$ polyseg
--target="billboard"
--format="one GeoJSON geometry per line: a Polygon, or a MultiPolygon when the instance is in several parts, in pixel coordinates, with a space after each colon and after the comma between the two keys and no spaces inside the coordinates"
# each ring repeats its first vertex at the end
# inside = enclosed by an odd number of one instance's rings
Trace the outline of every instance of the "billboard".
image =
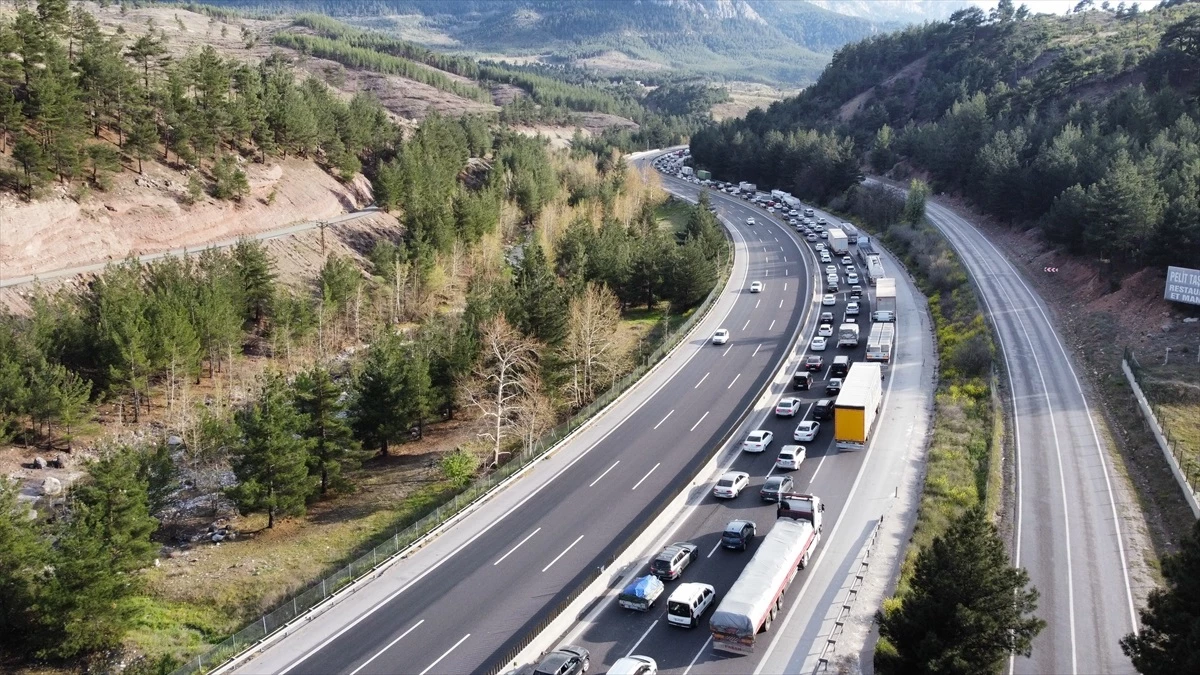
{"type": "Polygon", "coordinates": [[[1200,270],[1170,266],[1168,268],[1164,299],[1171,301],[1196,305],[1200,305],[1200,270]]]}

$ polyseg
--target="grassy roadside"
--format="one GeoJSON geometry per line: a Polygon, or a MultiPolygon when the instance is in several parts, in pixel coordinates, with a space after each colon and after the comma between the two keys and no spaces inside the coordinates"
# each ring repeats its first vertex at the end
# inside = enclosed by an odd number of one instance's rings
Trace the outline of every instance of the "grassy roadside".
{"type": "Polygon", "coordinates": [[[917,553],[939,535],[956,515],[982,501],[993,511],[999,509],[1003,480],[999,472],[1003,433],[999,394],[996,390],[992,368],[995,352],[990,328],[986,323],[975,291],[959,259],[949,245],[932,226],[896,224],[876,234],[882,243],[903,263],[929,301],[940,364],[931,441],[927,456],[926,475],[913,535],[904,560],[896,593],[884,603],[885,611],[898,606],[907,592],[917,553]]]}

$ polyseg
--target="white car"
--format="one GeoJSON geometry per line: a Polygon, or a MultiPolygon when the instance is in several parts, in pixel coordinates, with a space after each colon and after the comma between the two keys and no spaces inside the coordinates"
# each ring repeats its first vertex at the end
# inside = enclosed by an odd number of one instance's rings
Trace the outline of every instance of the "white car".
{"type": "Polygon", "coordinates": [[[855,271],[852,270],[847,273],[847,282],[852,285],[859,284],[859,277],[855,271]]]}
{"type": "Polygon", "coordinates": [[[786,445],[781,450],[774,465],[779,469],[784,470],[794,470],[799,469],[806,456],[806,449],[804,446],[792,445],[786,445]]]}
{"type": "MultiPolygon", "coordinates": [[[[825,252],[820,253],[820,263],[827,263],[831,261],[831,256],[825,252]]],[[[812,236],[814,235],[809,235],[812,236]]]]}
{"type": "Polygon", "coordinates": [[[820,426],[819,422],[809,420],[805,420],[798,425],[794,433],[794,440],[808,442],[813,441],[819,432],[820,426]]]}
{"type": "Polygon", "coordinates": [[[805,239],[810,242],[815,242],[818,238],[815,234],[811,233],[810,233],[806,235],[805,239]]]}
{"type": "Polygon", "coordinates": [[[824,323],[819,326],[818,331],[818,335],[824,337],[833,337],[833,329],[831,323],[824,323]]]}
{"type": "Polygon", "coordinates": [[[810,351],[825,351],[827,347],[827,337],[817,336],[813,338],[810,347],[810,351]]]}
{"type": "Polygon", "coordinates": [[[827,231],[820,231],[819,234],[820,238],[824,239],[828,239],[828,235],[829,236],[827,231]]]}
{"type": "Polygon", "coordinates": [[[607,671],[608,675],[656,675],[658,670],[656,661],[652,658],[640,655],[630,655],[617,660],[607,671]]]}
{"type": "Polygon", "coordinates": [[[773,207],[767,207],[767,211],[770,213],[775,213],[775,208],[773,207]]]}
{"type": "Polygon", "coordinates": [[[748,452],[763,452],[769,445],[773,439],[773,432],[765,430],[756,430],[749,433],[742,446],[742,450],[748,452]]]}
{"type": "Polygon", "coordinates": [[[775,409],[775,415],[778,417],[792,417],[797,413],[802,403],[798,398],[785,398],[780,400],[775,409]]]}
{"type": "Polygon", "coordinates": [[[727,329],[721,328],[714,333],[712,337],[712,343],[718,345],[727,343],[729,336],[729,332],[727,329]]]}
{"type": "Polygon", "coordinates": [[[848,255],[846,255],[841,258],[841,264],[844,266],[852,266],[853,262],[852,258],[848,255]]]}
{"type": "Polygon", "coordinates": [[[750,290],[751,293],[757,293],[762,291],[764,287],[763,283],[759,281],[756,281],[751,283],[750,290]]]}
{"type": "Polygon", "coordinates": [[[755,219],[752,217],[748,217],[746,220],[746,225],[750,226],[754,226],[756,223],[755,219]]]}
{"type": "Polygon", "coordinates": [[[822,301],[822,306],[832,306],[836,304],[836,296],[832,294],[824,294],[822,301]]]}
{"type": "Polygon", "coordinates": [[[713,493],[714,497],[732,499],[738,497],[741,491],[747,487],[749,482],[749,475],[745,472],[730,471],[722,475],[718,480],[713,489],[713,493]]]}
{"type": "Polygon", "coordinates": [[[854,316],[859,314],[860,307],[858,302],[853,301],[846,304],[846,315],[850,316],[854,316]]]}
{"type": "Polygon", "coordinates": [[[825,251],[826,247],[824,243],[820,242],[815,245],[815,250],[820,251],[825,251]]]}
{"type": "Polygon", "coordinates": [[[825,271],[827,275],[836,275],[838,272],[838,268],[834,265],[830,264],[825,266],[825,271]]]}

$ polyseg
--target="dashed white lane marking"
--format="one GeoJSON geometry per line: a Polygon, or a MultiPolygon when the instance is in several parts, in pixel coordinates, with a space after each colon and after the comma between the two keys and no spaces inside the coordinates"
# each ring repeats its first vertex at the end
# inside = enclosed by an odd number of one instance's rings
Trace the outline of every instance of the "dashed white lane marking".
{"type": "Polygon", "coordinates": [[[702,423],[709,413],[706,411],[702,416],[688,431],[694,431],[698,427],[700,423],[702,423]]]}
{"type": "Polygon", "coordinates": [[[429,666],[419,674],[421,675],[425,675],[435,667],[452,652],[467,639],[471,636],[467,634],[429,666]]]}
{"type": "Polygon", "coordinates": [[[752,353],[752,358],[756,355],[761,348],[762,344],[759,344],[756,348],[753,354],[752,353]]]}
{"type": "Polygon", "coordinates": [[[656,463],[654,467],[651,468],[649,472],[630,489],[635,490],[659,467],[661,463],[656,463]]]}
{"type": "Polygon", "coordinates": [[[727,387],[727,389],[730,389],[740,376],[740,373],[738,373],[727,387]]]}
{"type": "Polygon", "coordinates": [[[747,320],[742,330],[744,331],[747,329],[750,322],[751,321],[747,320]]]}
{"type": "Polygon", "coordinates": [[[706,372],[704,376],[701,379],[694,387],[694,389],[698,388],[709,375],[711,371],[710,372],[706,372]]]}
{"type": "Polygon", "coordinates": [[[636,643],[632,647],[626,655],[626,657],[632,654],[637,648],[644,640],[649,633],[654,627],[658,622],[657,618],[646,630],[636,643]]]}
{"type": "Polygon", "coordinates": [[[584,535],[581,535],[575,540],[545,567],[541,571],[544,573],[568,552],[582,539],[584,535]]]}
{"type": "MultiPolygon", "coordinates": [[[[533,531],[500,558],[493,563],[493,567],[499,564],[540,531],[541,527],[539,527],[533,531]]],[[[594,485],[595,481],[591,484],[594,485]]],[[[598,482],[599,478],[596,479],[598,482]]],[[[603,477],[602,473],[601,477],[603,477]]]]}
{"type": "Polygon", "coordinates": [[[426,621],[423,618],[387,645],[377,653],[354,670],[350,675],[355,675],[377,658],[422,624],[426,621]]]}
{"type": "Polygon", "coordinates": [[[674,410],[674,409],[668,412],[661,421],[652,428],[656,430],[668,418],[673,414],[674,410]]]}
{"type": "Polygon", "coordinates": [[[593,488],[602,478],[619,464],[620,460],[618,460],[598,477],[588,486],[593,488]]]}

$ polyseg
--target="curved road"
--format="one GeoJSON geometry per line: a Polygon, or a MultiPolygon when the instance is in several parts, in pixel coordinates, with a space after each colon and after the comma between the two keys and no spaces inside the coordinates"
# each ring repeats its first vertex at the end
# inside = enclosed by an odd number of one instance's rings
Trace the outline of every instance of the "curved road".
{"type": "MultiPolygon", "coordinates": [[[[777,622],[754,655],[743,657],[713,652],[707,629],[682,630],[665,623],[665,603],[644,615],[620,608],[613,597],[621,588],[615,585],[598,607],[568,632],[561,642],[580,644],[591,650],[593,663],[608,665],[631,653],[653,656],[661,672],[688,673],[815,672],[821,670],[820,658],[833,655],[824,646],[843,635],[835,626],[846,591],[844,582],[856,572],[863,547],[883,515],[889,511],[903,475],[914,481],[922,462],[926,426],[932,406],[934,366],[929,322],[915,291],[893,261],[888,257],[889,276],[897,277],[900,312],[894,362],[888,365],[885,401],[870,449],[865,452],[840,452],[833,446],[831,429],[823,428],[815,441],[805,443],[808,458],[799,470],[788,472],[799,492],[814,492],[826,502],[824,537],[811,564],[797,578],[787,596],[783,620],[777,622]]],[[[753,428],[771,429],[776,438],[766,453],[750,454],[733,452],[727,468],[751,474],[751,484],[737,500],[718,500],[710,496],[706,484],[656,545],[632,568],[626,579],[645,573],[649,558],[668,542],[686,540],[698,544],[701,557],[684,572],[682,580],[713,584],[719,603],[775,520],[775,505],[762,503],[757,493],[766,477],[778,473],[773,465],[779,447],[793,442],[792,431],[818,398],[822,397],[828,369],[818,373],[814,391],[794,391],[788,382],[773,385],[768,405],[752,414],[753,428]],[[731,552],[718,547],[724,524],[736,517],[756,521],[759,537],[748,552],[731,552]],[[803,400],[802,413],[791,419],[774,417],[771,411],[779,398],[794,396],[803,400]]],[[[782,228],[789,237],[800,238],[761,209],[714,191],[709,198],[721,209],[782,228]]],[[[849,351],[831,346],[823,355],[827,363],[836,355],[849,355],[852,361],[863,360],[873,289],[867,285],[859,322],[865,333],[859,348],[849,351]]],[[[880,589],[886,585],[894,558],[884,554],[871,569],[880,589]]],[[[700,190],[696,185],[663,176],[669,190],[692,197],[700,190]]],[[[844,289],[834,307],[814,305],[814,311],[832,311],[840,323],[847,299],[844,289]]],[[[809,353],[807,339],[795,349],[789,372],[809,353]]],[[[869,617],[877,606],[865,599],[856,610],[869,617]]],[[[867,638],[865,629],[842,641],[850,643],[867,638]]],[[[841,653],[858,652],[860,642],[841,649],[841,653]]],[[[811,334],[816,324],[806,320],[805,329],[811,334]]],[[[907,515],[893,512],[890,517],[905,521],[907,515]]],[[[815,267],[815,255],[805,252],[815,267]]],[[[668,582],[668,594],[677,582],[668,582]]]]}
{"type": "Polygon", "coordinates": [[[1138,627],[1130,577],[1126,541],[1121,529],[1142,519],[1137,503],[1119,503],[1112,487],[1116,478],[1071,358],[1058,333],[1047,306],[1011,263],[974,226],[948,208],[930,200],[926,217],[948,237],[975,281],[999,338],[1012,400],[1015,449],[1016,498],[1013,564],[1026,567],[1040,594],[1038,613],[1049,625],[1035,641],[1031,658],[1015,658],[1011,669],[1019,673],[1133,673],[1132,663],[1121,652],[1118,640],[1138,627]]]}
{"type": "Polygon", "coordinates": [[[617,554],[617,548],[686,483],[745,412],[786,355],[811,295],[796,242],[781,231],[744,225],[744,218],[731,229],[737,250],[732,283],[692,336],[598,420],[441,536],[270,645],[237,669],[243,673],[410,673],[417,674],[482,672],[490,669],[596,568],[617,554]],[[721,325],[733,333],[728,345],[712,346],[707,338],[721,325]],[[748,293],[749,278],[766,282],[763,293],[748,293]]]}

